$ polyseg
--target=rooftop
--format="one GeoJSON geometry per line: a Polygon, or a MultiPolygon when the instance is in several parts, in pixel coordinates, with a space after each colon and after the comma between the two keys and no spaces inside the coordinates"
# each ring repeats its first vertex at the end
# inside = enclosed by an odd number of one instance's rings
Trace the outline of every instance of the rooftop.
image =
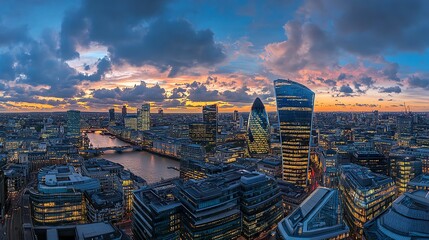
{"type": "Polygon", "coordinates": [[[391,207],[378,217],[365,224],[365,235],[370,239],[425,239],[429,238],[429,191],[419,190],[411,193],[407,192],[396,199],[391,207]]]}
{"type": "Polygon", "coordinates": [[[390,177],[383,175],[374,173],[365,167],[354,164],[346,164],[340,166],[340,170],[341,174],[345,176],[346,178],[350,180],[355,184],[357,188],[362,189],[366,189],[375,188],[379,186],[391,183],[393,181],[390,177]]]}
{"type": "Polygon", "coordinates": [[[338,191],[333,189],[319,187],[299,205],[300,206],[278,224],[278,233],[285,239],[318,239],[333,238],[341,234],[349,232],[349,228],[343,222],[340,213],[339,215],[337,209],[339,206],[338,191]]]}

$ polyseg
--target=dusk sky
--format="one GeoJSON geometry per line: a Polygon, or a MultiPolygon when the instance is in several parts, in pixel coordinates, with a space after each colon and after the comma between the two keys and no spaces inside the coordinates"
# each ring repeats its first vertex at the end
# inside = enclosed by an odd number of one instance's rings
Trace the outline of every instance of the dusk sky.
{"type": "Polygon", "coordinates": [[[114,106],[118,109],[123,105],[134,107],[150,101],[154,112],[160,106],[167,112],[201,112],[201,105],[218,102],[221,112],[248,111],[254,99],[259,96],[270,112],[275,110],[273,80],[280,78],[294,80],[304,84],[316,93],[316,111],[403,111],[404,102],[414,111],[429,111],[429,1],[399,0],[364,1],[360,0],[321,0],[303,1],[283,0],[239,1],[232,0],[216,1],[185,0],[181,1],[155,0],[0,0],[0,112],[17,111],[64,111],[70,109],[89,111],[104,111],[114,106]]]}

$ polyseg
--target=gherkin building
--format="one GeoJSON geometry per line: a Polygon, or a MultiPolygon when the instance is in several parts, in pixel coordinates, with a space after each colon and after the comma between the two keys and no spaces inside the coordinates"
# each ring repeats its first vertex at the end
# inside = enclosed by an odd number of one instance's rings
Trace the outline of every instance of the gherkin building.
{"type": "Polygon", "coordinates": [[[248,121],[247,132],[247,139],[248,151],[251,156],[257,156],[255,155],[265,154],[269,153],[270,147],[270,128],[268,116],[266,112],[265,107],[260,98],[256,98],[252,106],[248,121]]]}

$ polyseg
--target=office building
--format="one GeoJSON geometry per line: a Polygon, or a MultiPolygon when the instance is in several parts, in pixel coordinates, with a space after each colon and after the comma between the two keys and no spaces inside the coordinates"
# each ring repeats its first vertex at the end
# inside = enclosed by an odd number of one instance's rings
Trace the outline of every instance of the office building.
{"type": "Polygon", "coordinates": [[[300,204],[298,208],[281,221],[278,225],[276,233],[276,239],[296,239],[294,240],[303,239],[347,239],[349,232],[349,228],[343,220],[339,198],[338,190],[334,189],[319,187],[308,197],[300,204]]]}
{"type": "Polygon", "coordinates": [[[83,176],[76,172],[72,166],[50,166],[42,169],[38,174],[38,185],[37,189],[30,189],[30,199],[32,218],[34,225],[53,225],[79,223],[85,223],[87,218],[84,192],[94,192],[100,190],[100,184],[98,180],[83,176]]]}
{"type": "Polygon", "coordinates": [[[376,217],[389,207],[395,198],[396,192],[396,187],[393,179],[384,175],[373,173],[368,168],[353,164],[340,165],[340,173],[339,188],[341,192],[342,205],[344,210],[344,217],[347,224],[350,228],[351,236],[355,239],[361,239],[363,232],[363,225],[368,221],[376,217]]]}
{"type": "Polygon", "coordinates": [[[125,128],[133,130],[138,130],[137,118],[136,116],[128,115],[126,116],[125,116],[124,120],[124,124],[125,128]]]}
{"type": "Polygon", "coordinates": [[[281,161],[277,159],[273,158],[265,158],[257,163],[257,171],[265,174],[268,176],[270,176],[276,178],[281,177],[281,161]]]}
{"type": "Polygon", "coordinates": [[[111,108],[113,109],[109,109],[109,122],[111,123],[113,122],[114,124],[115,120],[115,109],[111,108]]]}
{"type": "MultiPolygon", "coordinates": [[[[121,171],[118,175],[115,180],[114,188],[120,192],[122,193],[124,205],[125,212],[127,213],[131,212],[132,208],[133,198],[133,191],[137,189],[139,186],[139,184],[135,183],[131,174],[129,171],[121,171]]],[[[142,184],[140,185],[144,185],[146,184],[142,184]]]]}
{"type": "Polygon", "coordinates": [[[252,173],[246,173],[241,176],[240,181],[241,187],[240,202],[240,206],[242,214],[242,235],[247,239],[256,239],[259,237],[268,236],[271,232],[276,227],[278,222],[283,218],[283,209],[281,193],[276,181],[272,178],[260,173],[254,172],[252,173]]]}
{"type": "Polygon", "coordinates": [[[255,156],[263,154],[268,154],[270,150],[270,126],[268,116],[266,112],[265,107],[260,98],[256,98],[251,108],[251,111],[249,115],[247,130],[247,141],[248,151],[251,156],[255,156]]]}
{"type": "Polygon", "coordinates": [[[67,112],[67,136],[72,138],[76,138],[80,137],[80,127],[81,129],[80,122],[81,117],[80,115],[80,111],[74,110],[70,110],[68,111],[67,112]]]}
{"type": "Polygon", "coordinates": [[[239,201],[239,193],[240,185],[239,180],[241,176],[239,173],[225,176],[197,181],[178,182],[178,186],[179,190],[178,197],[183,207],[182,224],[181,239],[197,240],[202,239],[232,239],[236,238],[240,235],[241,227],[241,215],[239,201]]]}
{"type": "Polygon", "coordinates": [[[389,155],[391,171],[390,169],[390,175],[395,182],[398,189],[398,193],[401,194],[407,191],[407,187],[409,182],[416,177],[422,173],[422,165],[421,161],[417,161],[412,155],[404,154],[395,154],[393,153],[389,155]]]}
{"type": "Polygon", "coordinates": [[[122,240],[128,239],[124,233],[112,224],[100,222],[98,223],[94,223],[74,225],[54,226],[39,226],[31,228],[28,236],[25,240],[39,240],[43,239],[56,240],[62,240],[66,239],[81,240],[122,240]]]}
{"type": "Polygon", "coordinates": [[[87,217],[90,222],[116,222],[121,221],[124,215],[124,205],[122,193],[118,191],[114,190],[103,191],[105,192],[86,193],[86,201],[87,217]]]}
{"type": "Polygon", "coordinates": [[[413,123],[412,116],[410,115],[400,115],[402,116],[397,116],[396,129],[396,134],[397,138],[401,137],[401,135],[407,135],[412,134],[413,130],[413,123]]]}
{"type": "Polygon", "coordinates": [[[274,83],[277,107],[277,112],[280,125],[280,134],[283,170],[282,175],[283,180],[301,186],[306,186],[310,153],[310,142],[312,127],[312,122],[315,93],[300,83],[289,80],[277,79],[274,83]]]}
{"type": "Polygon", "coordinates": [[[137,114],[137,119],[138,129],[139,131],[143,131],[150,130],[151,123],[150,116],[150,104],[148,103],[146,103],[141,106],[141,109],[138,109],[137,114]]]}
{"type": "Polygon", "coordinates": [[[99,180],[103,191],[113,189],[116,178],[121,171],[125,170],[123,166],[117,163],[112,162],[108,160],[100,158],[93,158],[95,159],[90,159],[83,161],[82,168],[81,166],[83,175],[99,180]]]}
{"type": "Polygon", "coordinates": [[[368,168],[373,172],[375,173],[387,175],[389,174],[389,167],[387,158],[382,154],[376,151],[354,151],[351,157],[351,162],[368,168]]]}
{"type": "Polygon", "coordinates": [[[409,239],[407,240],[416,239],[429,239],[429,192],[424,190],[419,190],[412,192],[407,192],[403,194],[395,200],[389,209],[379,216],[373,219],[364,225],[364,235],[365,239],[379,239],[388,240],[409,239]]]}
{"type": "Polygon", "coordinates": [[[173,192],[175,189],[175,185],[169,182],[165,183],[157,184],[154,186],[142,188],[134,192],[133,209],[133,215],[132,228],[135,239],[180,239],[180,231],[181,217],[180,213],[182,207],[180,203],[173,192]]]}
{"type": "Polygon", "coordinates": [[[123,105],[121,113],[122,121],[124,121],[124,120],[127,115],[127,106],[125,105],[123,105]]]}
{"type": "Polygon", "coordinates": [[[234,122],[238,122],[239,120],[239,112],[236,110],[234,110],[233,115],[233,120],[234,122]]]}
{"type": "Polygon", "coordinates": [[[206,134],[210,134],[212,138],[213,139],[209,142],[212,144],[216,144],[217,139],[218,127],[218,108],[217,104],[211,104],[213,105],[209,105],[203,106],[202,110],[203,116],[203,121],[206,125],[206,134]]]}
{"type": "Polygon", "coordinates": [[[213,124],[201,123],[193,123],[189,125],[189,136],[192,142],[205,146],[211,145],[215,145],[216,141],[216,134],[214,130],[213,124]]]}
{"type": "Polygon", "coordinates": [[[407,191],[423,190],[428,191],[429,191],[429,174],[423,173],[410,180],[407,184],[407,191]]]}

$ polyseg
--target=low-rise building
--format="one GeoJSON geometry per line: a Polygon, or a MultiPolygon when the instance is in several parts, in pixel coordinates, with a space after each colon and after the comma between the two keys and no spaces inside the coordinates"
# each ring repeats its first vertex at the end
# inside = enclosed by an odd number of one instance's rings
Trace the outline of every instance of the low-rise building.
{"type": "Polygon", "coordinates": [[[124,213],[124,206],[123,197],[121,193],[117,191],[113,190],[108,191],[91,193],[86,193],[86,199],[87,217],[90,222],[117,222],[123,219],[124,213]]]}
{"type": "Polygon", "coordinates": [[[384,212],[384,213],[365,224],[364,229],[364,237],[367,239],[380,239],[391,240],[402,239],[406,240],[417,239],[429,239],[429,192],[424,190],[419,190],[412,192],[406,192],[395,200],[390,208],[384,212]]]}
{"type": "Polygon", "coordinates": [[[343,220],[339,198],[338,190],[320,187],[319,187],[296,209],[279,223],[277,228],[276,235],[276,239],[300,239],[304,240],[317,239],[347,239],[349,232],[349,228],[343,220]]]}
{"type": "Polygon", "coordinates": [[[180,239],[180,234],[181,204],[175,196],[173,192],[176,186],[170,182],[166,182],[155,186],[148,187],[144,187],[134,192],[133,209],[133,217],[132,226],[134,237],[137,239],[180,239]]]}
{"type": "Polygon", "coordinates": [[[98,180],[83,176],[76,172],[72,166],[52,166],[41,169],[38,175],[38,185],[37,189],[30,189],[30,199],[32,218],[35,225],[53,225],[77,223],[86,223],[86,209],[84,192],[94,192],[100,190],[100,184],[98,180]]]}
{"type": "Polygon", "coordinates": [[[340,165],[340,173],[339,188],[341,192],[342,206],[343,204],[345,221],[351,230],[351,236],[355,239],[361,239],[363,232],[363,225],[368,221],[376,217],[389,207],[395,198],[396,192],[396,187],[393,179],[384,175],[374,173],[367,168],[354,164],[340,165]]]}

